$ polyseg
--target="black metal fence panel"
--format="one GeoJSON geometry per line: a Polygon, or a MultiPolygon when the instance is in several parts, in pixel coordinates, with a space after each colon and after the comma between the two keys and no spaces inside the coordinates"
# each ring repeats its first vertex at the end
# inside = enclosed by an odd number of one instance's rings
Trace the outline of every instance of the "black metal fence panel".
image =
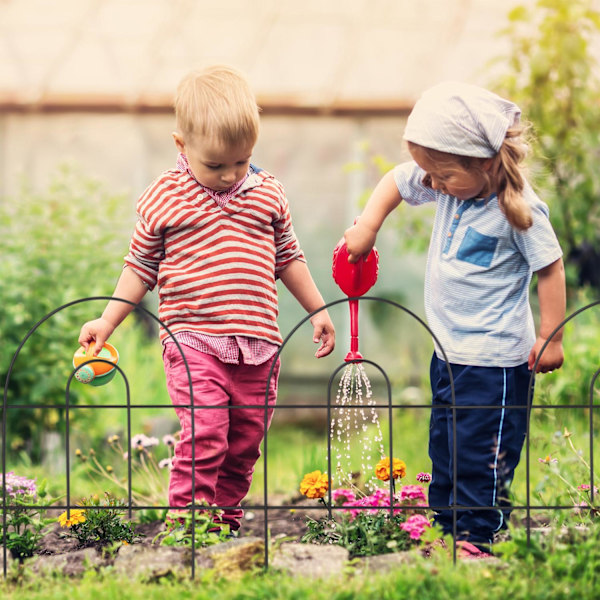
{"type": "MultiPolygon", "coordinates": [[[[192,376],[181,345],[165,325],[154,315],[143,307],[119,298],[99,296],[79,299],[57,308],[35,323],[16,348],[5,378],[2,417],[2,516],[4,577],[7,575],[7,514],[18,509],[8,502],[6,485],[7,453],[7,415],[10,410],[23,409],[56,408],[56,404],[8,403],[8,395],[11,378],[21,350],[42,324],[61,311],[82,303],[99,300],[115,300],[130,304],[139,312],[165,329],[183,358],[188,378],[190,403],[177,407],[193,411],[207,409],[224,409],[228,410],[259,409],[264,410],[264,434],[263,447],[264,475],[263,504],[244,505],[245,510],[263,511],[264,516],[265,568],[269,568],[269,512],[278,509],[294,509],[292,504],[270,504],[268,478],[269,426],[269,389],[276,362],[290,340],[302,325],[321,310],[352,301],[384,303],[404,313],[417,322],[436,342],[444,357],[450,383],[452,401],[450,407],[453,432],[452,454],[453,458],[453,498],[457,497],[457,482],[458,448],[456,432],[457,411],[498,408],[477,405],[456,406],[453,374],[443,349],[428,326],[419,316],[400,304],[385,298],[370,296],[347,298],[329,303],[305,317],[287,335],[277,352],[267,379],[264,404],[233,408],[220,406],[197,406],[194,402],[192,376]]],[[[555,330],[542,349],[532,370],[527,404],[508,407],[512,410],[528,410],[527,433],[525,441],[526,499],[525,505],[511,506],[512,510],[525,510],[527,531],[529,537],[532,511],[543,509],[560,510],[573,510],[573,505],[540,506],[532,504],[531,471],[530,415],[532,411],[546,411],[570,409],[589,410],[590,499],[593,505],[595,492],[594,459],[594,410],[600,409],[600,403],[594,401],[595,388],[600,377],[600,366],[591,377],[588,402],[574,405],[535,404],[533,400],[534,390],[535,368],[552,337],[570,321],[585,312],[600,306],[600,300],[581,308],[567,317],[555,330]]],[[[35,506],[39,509],[52,509],[65,510],[68,516],[78,506],[73,504],[71,496],[71,478],[70,417],[71,411],[86,408],[95,410],[116,409],[125,411],[127,447],[131,448],[132,434],[131,429],[132,411],[156,409],[173,409],[173,404],[132,404],[130,398],[130,385],[125,372],[116,364],[117,375],[124,381],[126,393],[125,402],[99,406],[72,404],[70,395],[71,383],[81,369],[92,362],[110,362],[104,359],[96,358],[83,362],[73,369],[66,382],[64,410],[65,420],[65,466],[66,488],[65,503],[35,506]]],[[[408,407],[431,411],[432,404],[399,404],[392,401],[392,385],[386,372],[379,364],[362,358],[341,364],[332,373],[327,386],[327,422],[331,423],[333,406],[332,389],[341,370],[350,363],[364,363],[377,370],[385,383],[387,398],[385,404],[378,404],[378,408],[387,412],[389,424],[387,442],[390,465],[394,458],[393,435],[394,413],[408,407]]],[[[149,509],[168,510],[182,508],[165,504],[161,506],[147,506],[135,504],[132,497],[132,452],[127,456],[127,498],[125,507],[131,520],[135,511],[149,509]]],[[[195,522],[198,511],[206,508],[195,502],[185,508],[191,512],[192,556],[190,566],[191,578],[195,576],[196,555],[195,522]]],[[[457,513],[462,510],[486,510],[490,507],[458,505],[454,503],[447,506],[427,506],[426,509],[453,511],[453,538],[457,539],[457,513]]],[[[191,489],[196,490],[196,450],[195,419],[191,417],[192,439],[191,489]]],[[[333,480],[331,436],[327,438],[327,474],[329,483],[333,480]]],[[[294,404],[294,410],[323,410],[323,404],[294,404]]],[[[330,485],[326,504],[331,517],[333,504],[330,485]]],[[[390,484],[390,504],[384,508],[394,512],[393,488],[390,484]]],[[[234,509],[234,506],[214,506],[215,509],[234,509]]],[[[283,405],[276,407],[278,411],[289,408],[283,405]]],[[[456,561],[456,542],[452,553],[456,561]]],[[[348,409],[359,407],[348,403],[348,409]]],[[[310,511],[310,505],[302,508],[310,511]]]]}

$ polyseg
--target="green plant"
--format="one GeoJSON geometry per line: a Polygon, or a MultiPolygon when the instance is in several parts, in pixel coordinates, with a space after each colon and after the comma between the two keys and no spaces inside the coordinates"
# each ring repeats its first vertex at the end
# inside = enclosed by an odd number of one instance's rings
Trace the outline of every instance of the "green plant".
{"type": "MultiPolygon", "coordinates": [[[[126,245],[126,236],[115,235],[127,224],[128,205],[123,196],[111,195],[96,182],[85,178],[72,170],[64,168],[54,178],[45,192],[38,193],[25,184],[16,198],[1,198],[0,205],[0,320],[0,379],[4,382],[13,355],[28,332],[38,321],[63,304],[82,298],[108,294],[112,291],[126,245]]],[[[57,408],[12,408],[6,413],[8,437],[7,448],[12,453],[24,449],[36,463],[42,456],[42,441],[46,432],[65,431],[63,418],[67,377],[72,370],[71,362],[81,324],[87,319],[89,307],[77,305],[71,309],[60,311],[39,327],[24,345],[15,363],[8,386],[8,401],[15,404],[57,404],[57,408]]],[[[89,411],[74,411],[70,416],[73,423],[92,422],[94,417],[89,411]]],[[[71,388],[71,402],[76,405],[88,391],[83,385],[71,388]]]]}
{"type": "Polygon", "coordinates": [[[67,536],[75,538],[83,546],[98,544],[103,546],[119,542],[132,543],[136,538],[132,524],[122,520],[125,512],[125,503],[115,498],[110,494],[105,492],[103,501],[96,495],[83,499],[80,504],[84,509],[73,509],[60,515],[58,519],[61,526],[68,529],[67,536]]]}
{"type": "Polygon", "coordinates": [[[17,476],[12,472],[6,472],[5,477],[5,485],[7,500],[6,531],[2,539],[13,558],[17,559],[21,562],[26,558],[33,556],[38,547],[50,524],[56,521],[52,518],[45,518],[46,509],[39,508],[53,502],[47,498],[46,481],[37,486],[35,481],[21,476],[17,476]]]}
{"type": "Polygon", "coordinates": [[[375,555],[406,550],[411,546],[409,534],[400,527],[406,520],[403,516],[397,515],[390,516],[389,512],[380,510],[373,514],[369,514],[365,511],[360,511],[356,517],[351,517],[347,514],[338,515],[336,518],[316,520],[308,518],[307,523],[308,532],[302,537],[302,542],[340,545],[348,550],[351,557],[375,555]]]}
{"type": "MultiPolygon", "coordinates": [[[[566,324],[563,337],[563,344],[565,356],[565,363],[563,368],[552,373],[536,378],[536,402],[544,404],[576,404],[583,405],[589,403],[592,381],[598,367],[598,356],[594,350],[597,346],[598,335],[600,331],[600,305],[591,306],[590,294],[581,289],[574,297],[572,303],[574,311],[589,306],[566,324]]],[[[598,393],[598,384],[596,384],[595,398],[598,393]]],[[[552,415],[550,411],[544,411],[549,413],[549,419],[552,415]]]]}
{"type": "Polygon", "coordinates": [[[536,486],[535,493],[546,505],[554,505],[558,502],[572,504],[573,508],[567,515],[567,521],[576,521],[582,523],[588,523],[600,516],[600,497],[598,487],[591,482],[591,465],[586,459],[581,449],[576,448],[573,439],[573,433],[565,427],[562,433],[558,432],[552,439],[553,451],[542,457],[538,458],[538,462],[542,464],[547,471],[546,477],[536,486]],[[552,501],[544,500],[544,495],[549,488],[553,496],[552,501]],[[559,487],[557,493],[557,483],[559,487]]]}
{"type": "Polygon", "coordinates": [[[194,516],[191,511],[172,511],[167,513],[165,521],[166,529],[155,536],[153,542],[159,541],[161,545],[170,546],[191,546],[193,541],[197,546],[208,546],[227,541],[232,537],[229,525],[218,522],[223,511],[212,509],[207,505],[204,509],[195,512],[194,516]]]}
{"type": "Polygon", "coordinates": [[[533,7],[521,5],[512,9],[509,14],[510,25],[500,34],[511,44],[509,54],[498,59],[509,66],[509,71],[496,82],[500,92],[519,104],[527,120],[532,123],[535,135],[533,140],[534,160],[533,181],[551,207],[551,220],[567,256],[572,259],[578,271],[578,283],[572,274],[569,278],[571,286],[594,282],[600,290],[598,275],[600,250],[600,206],[597,200],[600,190],[600,173],[597,168],[599,153],[597,140],[600,134],[600,81],[597,58],[593,45],[600,31],[600,13],[594,0],[538,0],[533,7]],[[586,253],[595,258],[595,262],[584,262],[586,253]]]}
{"type": "MultiPolygon", "coordinates": [[[[391,490],[377,488],[367,495],[350,482],[349,488],[332,489],[331,498],[336,508],[329,511],[329,515],[320,519],[307,518],[307,532],[302,538],[301,542],[340,545],[347,549],[352,557],[374,555],[402,551],[424,541],[432,541],[440,536],[436,529],[432,529],[430,520],[422,507],[427,504],[425,491],[422,485],[403,485],[397,490],[397,483],[406,473],[406,464],[401,460],[395,458],[390,469],[390,459],[382,458],[375,468],[376,477],[381,481],[390,482],[391,490]]],[[[316,498],[328,509],[324,497],[329,489],[328,474],[315,471],[305,475],[300,486],[300,492],[309,498],[316,498]]],[[[431,476],[427,473],[419,473],[417,480],[422,483],[430,482],[431,476]]]]}

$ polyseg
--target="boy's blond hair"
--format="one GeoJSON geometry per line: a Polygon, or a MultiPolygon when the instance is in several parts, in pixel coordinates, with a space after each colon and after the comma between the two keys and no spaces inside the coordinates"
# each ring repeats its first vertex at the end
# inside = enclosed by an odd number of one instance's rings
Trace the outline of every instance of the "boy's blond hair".
{"type": "Polygon", "coordinates": [[[244,76],[233,68],[222,65],[217,65],[189,73],[178,85],[174,104],[177,127],[184,138],[188,140],[194,136],[205,136],[219,141],[228,146],[249,142],[253,144],[257,141],[259,126],[259,110],[253,93],[244,76]]]}

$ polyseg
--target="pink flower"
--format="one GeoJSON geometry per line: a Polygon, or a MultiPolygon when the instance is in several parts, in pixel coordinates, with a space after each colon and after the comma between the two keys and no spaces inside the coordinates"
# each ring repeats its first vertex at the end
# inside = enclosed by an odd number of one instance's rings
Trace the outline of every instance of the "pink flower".
{"type": "Polygon", "coordinates": [[[416,514],[408,518],[405,522],[400,525],[401,529],[402,529],[408,532],[411,539],[415,540],[419,540],[424,532],[426,528],[431,526],[430,522],[424,515],[416,514]]]}
{"type": "Polygon", "coordinates": [[[416,479],[418,481],[421,483],[429,483],[432,479],[432,477],[430,473],[425,472],[421,472],[417,474],[416,479]]]}
{"type": "Polygon", "coordinates": [[[356,497],[352,490],[343,488],[339,488],[332,491],[332,501],[337,505],[342,505],[345,503],[351,503],[355,501],[356,497]]]}
{"type": "MultiPolygon", "coordinates": [[[[578,486],[577,485],[577,489],[581,491],[590,492],[591,488],[590,484],[582,484],[578,486]]],[[[594,495],[598,494],[598,489],[595,485],[594,488],[594,495]]]]}
{"type": "Polygon", "coordinates": [[[35,479],[29,479],[23,476],[15,475],[13,471],[8,471],[5,475],[6,494],[14,498],[18,496],[27,496],[36,497],[37,492],[36,481],[35,479]]]}
{"type": "Polygon", "coordinates": [[[420,502],[425,503],[427,502],[425,491],[423,487],[419,485],[406,485],[401,488],[398,497],[399,501],[403,504],[419,504],[420,502]]]}
{"type": "Polygon", "coordinates": [[[390,500],[389,494],[383,490],[377,489],[370,495],[351,502],[347,502],[342,505],[343,507],[348,508],[352,518],[356,518],[358,514],[366,510],[370,514],[377,514],[381,510],[377,507],[382,507],[389,506],[390,500]],[[355,507],[373,507],[368,509],[352,509],[355,507]]]}
{"type": "Polygon", "coordinates": [[[368,505],[374,506],[389,505],[390,497],[389,493],[384,490],[380,489],[376,489],[370,496],[366,496],[365,500],[366,500],[368,505]]]}

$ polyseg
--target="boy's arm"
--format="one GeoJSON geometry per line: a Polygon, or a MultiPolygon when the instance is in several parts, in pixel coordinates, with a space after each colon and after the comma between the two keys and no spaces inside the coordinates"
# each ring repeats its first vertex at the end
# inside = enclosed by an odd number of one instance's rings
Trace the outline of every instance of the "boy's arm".
{"type": "MultiPolygon", "coordinates": [[[[285,286],[298,301],[303,308],[309,313],[322,307],[325,303],[315,283],[305,262],[298,260],[292,260],[278,275],[285,286]]],[[[313,339],[314,343],[323,342],[314,355],[318,358],[326,356],[332,352],[335,346],[335,329],[326,309],[314,314],[310,319],[314,332],[313,339]]]]}
{"type": "MultiPolygon", "coordinates": [[[[540,311],[540,328],[535,344],[530,353],[528,361],[529,369],[532,369],[542,347],[555,328],[564,320],[566,312],[566,300],[565,277],[563,261],[559,259],[536,273],[538,280],[537,286],[540,311]]],[[[562,366],[564,358],[562,339],[563,332],[561,328],[552,338],[544,350],[535,372],[549,372],[562,366]]]]}
{"type": "Polygon", "coordinates": [[[367,254],[375,244],[376,236],[385,219],[390,212],[399,205],[402,199],[394,179],[393,171],[389,171],[380,181],[372,193],[363,212],[355,225],[346,230],[344,235],[349,255],[349,262],[354,263],[363,255],[367,254]]]}
{"type": "MultiPolygon", "coordinates": [[[[110,336],[116,328],[136,306],[115,300],[110,300],[100,318],[86,323],[82,327],[78,341],[87,350],[90,342],[95,341],[94,355],[98,355],[104,343],[110,336]]],[[[138,276],[133,269],[127,267],[123,269],[112,296],[126,300],[136,304],[140,302],[148,290],[147,286],[138,276]]]]}

